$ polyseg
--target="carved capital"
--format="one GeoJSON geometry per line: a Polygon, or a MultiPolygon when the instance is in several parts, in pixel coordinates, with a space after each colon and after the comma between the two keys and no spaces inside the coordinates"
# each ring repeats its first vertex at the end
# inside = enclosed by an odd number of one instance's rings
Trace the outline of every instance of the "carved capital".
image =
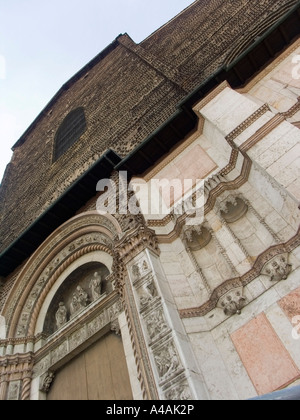
{"type": "Polygon", "coordinates": [[[33,353],[25,353],[27,354],[22,354],[8,355],[0,357],[0,378],[5,377],[7,381],[16,381],[21,380],[27,377],[30,378],[32,373],[33,367],[33,353]]]}
{"type": "Polygon", "coordinates": [[[139,254],[146,249],[149,249],[159,256],[159,252],[160,254],[157,238],[154,230],[148,228],[148,227],[142,225],[132,231],[129,231],[116,245],[116,251],[121,259],[125,264],[127,263],[139,254]]]}

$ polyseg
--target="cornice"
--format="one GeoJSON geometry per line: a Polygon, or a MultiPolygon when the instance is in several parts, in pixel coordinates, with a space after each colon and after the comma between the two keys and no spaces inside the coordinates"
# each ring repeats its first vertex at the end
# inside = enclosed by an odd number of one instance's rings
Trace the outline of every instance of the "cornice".
{"type": "Polygon", "coordinates": [[[245,287],[260,275],[263,268],[266,263],[276,256],[285,253],[289,253],[300,246],[300,227],[297,234],[287,242],[270,247],[257,258],[251,270],[246,273],[242,276],[228,280],[214,290],[209,300],[201,306],[197,308],[191,308],[179,310],[181,318],[188,318],[201,317],[206,315],[214,309],[215,309],[218,301],[224,294],[230,290],[241,286],[245,287]]]}

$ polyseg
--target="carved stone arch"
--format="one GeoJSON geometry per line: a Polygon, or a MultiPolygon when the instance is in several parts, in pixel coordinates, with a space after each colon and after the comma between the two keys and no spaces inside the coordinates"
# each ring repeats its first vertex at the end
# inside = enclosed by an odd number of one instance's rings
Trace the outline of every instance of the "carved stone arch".
{"type": "Polygon", "coordinates": [[[61,270],[57,270],[49,280],[45,288],[39,298],[36,302],[34,310],[33,310],[28,329],[28,336],[35,336],[44,332],[43,327],[47,312],[54,297],[59,288],[68,278],[72,274],[78,269],[92,262],[101,264],[107,268],[110,274],[112,274],[113,266],[113,256],[111,250],[105,248],[100,245],[95,245],[86,247],[72,255],[63,266],[61,270]]]}
{"type": "Polygon", "coordinates": [[[96,212],[88,212],[75,217],[71,219],[55,231],[39,248],[31,257],[19,275],[3,310],[8,327],[8,338],[21,338],[34,333],[34,324],[41,304],[53,284],[65,269],[77,259],[87,254],[98,251],[102,251],[113,257],[114,242],[121,234],[121,229],[117,221],[110,215],[104,216],[100,215],[96,212]]]}

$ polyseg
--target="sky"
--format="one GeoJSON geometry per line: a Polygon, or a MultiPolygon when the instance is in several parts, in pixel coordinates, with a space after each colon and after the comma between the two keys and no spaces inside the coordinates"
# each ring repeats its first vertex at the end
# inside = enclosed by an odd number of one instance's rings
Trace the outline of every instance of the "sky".
{"type": "Polygon", "coordinates": [[[53,0],[0,0],[0,181],[12,155],[11,148],[61,87],[66,82],[86,64],[115,39],[119,34],[127,32],[136,43],[140,42],[184,9],[194,2],[194,0],[53,0]]]}

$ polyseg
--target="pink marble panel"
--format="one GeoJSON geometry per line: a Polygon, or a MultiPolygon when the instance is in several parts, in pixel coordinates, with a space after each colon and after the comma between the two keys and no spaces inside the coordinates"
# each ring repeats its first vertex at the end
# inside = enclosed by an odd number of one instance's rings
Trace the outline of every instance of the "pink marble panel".
{"type": "Polygon", "coordinates": [[[285,313],[292,323],[292,319],[297,316],[300,316],[300,288],[298,288],[298,289],[288,295],[279,301],[278,303],[281,308],[285,313]]]}
{"type": "Polygon", "coordinates": [[[267,394],[284,387],[293,382],[300,377],[300,372],[288,352],[272,327],[265,314],[261,314],[237,331],[231,335],[232,340],[249,375],[259,395],[267,394]]]}

